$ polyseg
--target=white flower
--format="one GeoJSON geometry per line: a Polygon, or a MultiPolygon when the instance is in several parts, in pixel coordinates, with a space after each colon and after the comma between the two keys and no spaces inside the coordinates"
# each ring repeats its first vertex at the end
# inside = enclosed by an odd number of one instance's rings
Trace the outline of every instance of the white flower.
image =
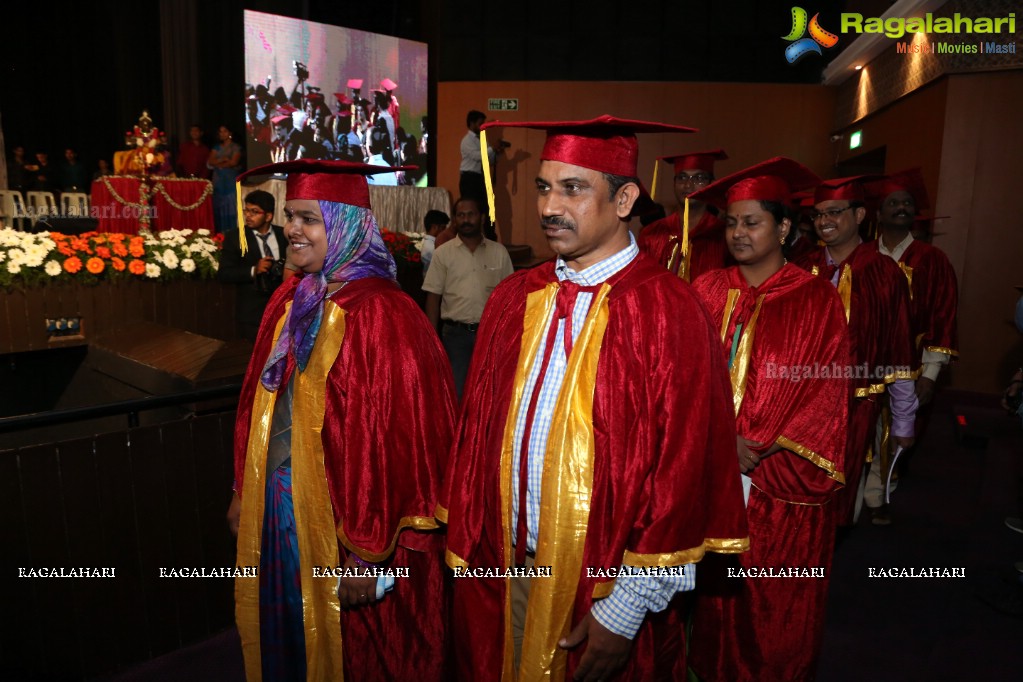
{"type": "Polygon", "coordinates": [[[195,262],[190,258],[186,258],[181,261],[180,265],[183,272],[188,273],[192,272],[196,269],[195,262]]]}
{"type": "Polygon", "coordinates": [[[2,251],[0,251],[0,262],[3,262],[6,258],[6,252],[2,251]]]}
{"type": "Polygon", "coordinates": [[[198,231],[197,229],[197,234],[201,236],[209,236],[210,234],[210,230],[206,229],[199,229],[198,231]]]}
{"type": "Polygon", "coordinates": [[[163,264],[169,269],[176,269],[179,264],[179,259],[176,253],[171,249],[166,249],[163,254],[163,264]]]}
{"type": "Polygon", "coordinates": [[[17,274],[21,271],[21,267],[20,263],[12,260],[8,262],[7,271],[11,274],[17,274]]]}
{"type": "Polygon", "coordinates": [[[145,267],[145,276],[149,278],[158,278],[161,273],[161,268],[157,265],[153,263],[147,263],[145,267]]]}
{"type": "Polygon", "coordinates": [[[8,251],[8,256],[10,260],[9,265],[15,263],[19,264],[23,262],[25,254],[23,250],[19,248],[13,248],[8,251]]]}
{"type": "Polygon", "coordinates": [[[45,273],[54,278],[62,273],[62,268],[60,263],[54,260],[46,261],[45,268],[45,273]]]}

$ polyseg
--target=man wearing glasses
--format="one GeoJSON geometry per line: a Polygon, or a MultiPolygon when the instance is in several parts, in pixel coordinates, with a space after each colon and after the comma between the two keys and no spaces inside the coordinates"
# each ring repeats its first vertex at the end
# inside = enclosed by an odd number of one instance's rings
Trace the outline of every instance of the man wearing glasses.
{"type": "Polygon", "coordinates": [[[909,289],[906,280],[896,263],[862,241],[859,230],[866,213],[863,182],[867,175],[826,181],[814,191],[814,209],[811,214],[816,233],[823,244],[795,262],[817,276],[828,279],[836,288],[844,306],[856,365],[850,386],[846,486],[835,498],[838,523],[844,525],[854,523],[861,493],[871,513],[871,522],[876,525],[890,524],[884,492],[889,456],[897,447],[908,448],[914,443],[914,419],[918,405],[911,368],[914,364],[910,330],[909,289]],[[874,452],[868,467],[867,455],[882,408],[890,411],[890,437],[882,437],[883,452],[874,452]]]}
{"type": "Polygon", "coordinates": [[[265,308],[273,292],[283,281],[287,244],[282,227],[272,224],[275,207],[274,197],[268,192],[256,189],[245,196],[243,213],[246,229],[247,251],[243,257],[240,248],[238,230],[226,230],[218,272],[218,280],[238,284],[236,299],[237,336],[254,342],[265,308]]]}
{"type": "Polygon", "coordinates": [[[705,272],[724,267],[731,262],[724,239],[724,224],[704,202],[688,201],[688,230],[684,230],[687,197],[692,193],[703,188],[715,179],[713,171],[714,162],[729,158],[722,149],[663,157],[658,159],[674,166],[674,192],[679,206],[678,211],[645,227],[639,235],[638,242],[640,250],[653,258],[686,281],[692,281],[705,272]]]}

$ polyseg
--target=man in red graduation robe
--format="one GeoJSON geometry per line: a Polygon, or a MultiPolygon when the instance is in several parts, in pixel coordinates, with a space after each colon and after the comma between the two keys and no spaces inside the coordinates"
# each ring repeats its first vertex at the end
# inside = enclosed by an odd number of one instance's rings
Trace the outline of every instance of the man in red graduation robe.
{"type": "Polygon", "coordinates": [[[819,178],[799,163],[778,156],[705,187],[699,197],[725,208],[727,244],[739,265],[703,275],[694,285],[720,331],[718,350],[729,359],[740,463],[748,493],[749,549],[728,572],[704,571],[693,620],[691,663],[700,679],[722,681],[793,682],[812,678],[822,637],[835,525],[832,497],[844,483],[849,360],[847,324],[840,299],[831,285],[784,260],[782,246],[793,228],[786,211],[793,190],[819,184],[819,178]]]}
{"type": "MultiPolygon", "coordinates": [[[[916,428],[918,438],[925,428],[938,377],[942,369],[958,354],[957,327],[958,288],[956,275],[947,257],[940,249],[914,237],[912,232],[920,211],[929,208],[927,192],[919,169],[909,169],[866,184],[866,191],[878,207],[877,214],[880,236],[868,245],[871,249],[895,261],[906,276],[910,292],[910,330],[916,374],[915,391],[920,405],[916,428]]],[[[883,525],[891,523],[884,497],[885,484],[888,474],[879,460],[872,463],[863,499],[871,510],[873,523],[883,525]]],[[[887,443],[887,427],[882,423],[875,447],[884,455],[892,448],[887,443]]]]}
{"type": "Polygon", "coordinates": [[[920,375],[916,383],[916,391],[922,408],[932,400],[936,381],[942,368],[958,355],[957,326],[958,289],[956,275],[947,256],[939,249],[923,241],[914,239],[911,233],[917,212],[928,207],[927,193],[918,168],[891,175],[882,180],[867,184],[867,191],[879,200],[878,219],[881,232],[880,237],[869,244],[871,248],[896,261],[906,276],[910,289],[911,334],[920,365],[920,375]]]}
{"type": "Polygon", "coordinates": [[[647,226],[640,232],[638,239],[640,250],[687,281],[693,281],[704,272],[725,267],[732,262],[724,242],[724,225],[713,209],[709,209],[706,203],[687,199],[691,193],[700,189],[714,180],[714,162],[729,158],[722,149],[658,158],[674,167],[674,192],[679,205],[678,211],[647,226]],[[687,220],[688,229],[684,229],[687,220]]]}
{"type": "Polygon", "coordinates": [[[236,616],[249,680],[446,680],[446,597],[444,585],[443,540],[433,515],[454,420],[452,379],[443,350],[421,311],[394,281],[394,265],[370,212],[365,173],[394,171],[341,161],[306,160],[255,168],[247,174],[288,173],[287,232],[291,260],[304,274],[282,283],[268,304],[240,396],[234,440],[236,495],[232,508],[238,523],[238,565],[260,567],[259,577],[236,579],[236,616]],[[349,575],[367,571],[407,570],[407,577],[394,576],[392,589],[372,575],[349,575]]]}
{"type": "MultiPolygon", "coordinates": [[[[862,241],[859,230],[866,213],[863,181],[868,175],[825,181],[814,192],[813,220],[817,235],[824,244],[795,263],[835,286],[840,296],[848,323],[851,351],[857,370],[850,384],[849,425],[846,459],[848,466],[846,473],[847,486],[837,496],[835,503],[839,524],[851,524],[861,478],[873,438],[882,402],[888,396],[892,418],[892,435],[899,447],[910,448],[914,441],[913,423],[917,407],[912,370],[914,364],[910,333],[908,284],[897,265],[862,241]]],[[[871,453],[871,459],[879,459],[879,471],[887,472],[887,453],[871,453]]],[[[872,491],[872,502],[877,495],[872,491]]]]}
{"type": "Polygon", "coordinates": [[[603,117],[585,122],[502,124],[548,129],[537,182],[540,221],[557,260],[508,278],[494,290],[481,321],[439,517],[448,523],[448,563],[456,572],[452,627],[458,677],[464,680],[615,680],[685,679],[684,634],[678,590],[691,588],[693,566],[707,551],[737,553],[747,547],[727,374],[705,311],[684,282],[638,252],[627,223],[640,190],[636,177],[637,131],[687,131],[677,127],[603,117]],[[550,568],[550,577],[506,578],[502,571],[525,567],[550,568]],[[497,576],[467,579],[457,575],[489,568],[497,576]],[[622,572],[655,574],[622,577],[622,572]]]}

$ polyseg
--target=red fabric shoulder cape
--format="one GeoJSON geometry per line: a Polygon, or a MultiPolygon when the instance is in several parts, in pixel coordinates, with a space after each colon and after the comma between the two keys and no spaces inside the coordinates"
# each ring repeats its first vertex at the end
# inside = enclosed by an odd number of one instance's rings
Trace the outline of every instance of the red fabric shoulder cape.
{"type": "MultiPolygon", "coordinates": [[[[690,235],[691,258],[690,263],[692,281],[706,272],[722,268],[734,263],[726,247],[723,221],[708,210],[695,227],[691,228],[690,235]]],[[[677,211],[647,226],[640,232],[637,241],[640,250],[666,268],[675,242],[682,239],[681,213],[677,211]]]]}
{"type": "MultiPolygon", "coordinates": [[[[345,545],[365,556],[391,552],[400,528],[418,526],[409,520],[431,520],[443,475],[444,456],[450,443],[454,416],[453,384],[447,360],[436,334],[414,302],[393,281],[377,278],[354,280],[329,298],[346,311],[343,343],[326,385],[326,417],[322,435],[326,459],[325,466],[338,533],[345,545]]],[[[301,277],[286,279],[268,303],[243,386],[235,429],[235,471],[237,490],[241,490],[253,400],[261,371],[271,349],[274,330],[301,277]]],[[[404,533],[402,543],[417,542],[415,533],[404,533]]],[[[294,359],[289,357],[285,383],[294,369],[294,359]]],[[[319,334],[337,333],[323,325],[319,334]]]]}
{"type": "MultiPolygon", "coordinates": [[[[910,284],[910,308],[912,335],[918,362],[921,349],[929,349],[954,356],[958,355],[957,321],[958,287],[955,272],[947,257],[940,249],[920,240],[914,240],[906,250],[899,262],[910,284]]],[[[879,241],[870,242],[871,249],[878,252],[879,241]]]]}
{"type": "MultiPolygon", "coordinates": [[[[881,392],[882,384],[890,383],[897,378],[910,378],[900,374],[899,370],[912,370],[918,365],[919,359],[913,349],[911,341],[908,282],[898,266],[890,259],[863,243],[838,267],[840,271],[848,265],[851,270],[851,294],[848,314],[850,333],[850,350],[855,363],[868,369],[871,376],[862,376],[862,372],[853,379],[853,389],[867,389],[873,385],[875,394],[881,392]]],[[[827,265],[825,247],[819,247],[797,263],[812,273],[816,267],[818,277],[830,282],[834,271],[827,265]]]]}
{"type": "MultiPolygon", "coordinates": [[[[646,555],[674,553],[732,539],[733,547],[744,547],[747,531],[736,461],[735,428],[727,374],[718,341],[706,313],[689,286],[642,254],[610,280],[609,319],[598,362],[592,421],[595,444],[593,482],[583,567],[618,567],[626,551],[646,555]]],[[[482,318],[442,501],[448,512],[448,549],[472,567],[502,566],[503,534],[500,513],[500,455],[523,333],[526,296],[557,280],[552,262],[509,277],[494,290],[482,318]]],[[[504,580],[457,580],[454,623],[456,642],[461,634],[472,639],[457,656],[462,678],[477,680],[496,679],[502,658],[504,580]]],[[[630,662],[621,679],[652,679],[658,618],[650,616],[636,638],[630,662]]],[[[571,624],[575,625],[590,609],[595,588],[608,578],[587,577],[585,569],[579,581],[571,624]]],[[[569,679],[584,646],[568,655],[569,679]]]]}
{"type": "Polygon", "coordinates": [[[748,285],[737,266],[707,274],[693,285],[707,305],[718,332],[717,342],[727,359],[738,321],[747,327],[760,295],[764,298],[754,330],[754,340],[749,359],[745,388],[737,420],[738,433],[747,439],[764,444],[756,450],[765,451],[778,441],[786,448],[764,459],[752,474],[754,486],[784,501],[818,503],[832,494],[843,483],[849,390],[846,372],[851,370],[847,326],[842,303],[833,286],[789,263],[757,288],[748,285]],[[725,322],[724,342],[720,336],[730,289],[739,293],[734,309],[725,322]]]}

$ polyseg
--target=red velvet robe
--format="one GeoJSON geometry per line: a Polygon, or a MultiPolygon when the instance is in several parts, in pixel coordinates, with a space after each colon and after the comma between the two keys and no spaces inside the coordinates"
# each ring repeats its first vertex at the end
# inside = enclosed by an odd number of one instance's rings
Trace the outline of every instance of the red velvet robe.
{"type": "MultiPolygon", "coordinates": [[[[725,341],[723,352],[729,354],[738,321],[748,328],[759,297],[764,299],[756,321],[745,386],[737,417],[738,434],[763,445],[754,450],[764,452],[777,441],[785,448],[763,459],[752,473],[752,486],[747,512],[751,536],[750,552],[740,556],[734,569],[769,568],[823,569],[824,577],[801,577],[776,579],[727,577],[723,570],[702,572],[691,640],[691,666],[703,680],[798,680],[812,677],[824,623],[824,611],[835,526],[830,501],[844,479],[848,397],[848,380],[823,376],[823,371],[837,366],[843,376],[850,359],[843,305],[832,286],[789,263],[755,290],[747,284],[737,266],[707,274],[693,285],[706,304],[725,341]],[[739,292],[732,314],[726,316],[729,290],[739,292]],[[793,367],[799,380],[791,380],[793,367]]],[[[736,357],[732,368],[741,366],[741,356],[736,357]]]]}
{"type": "MultiPolygon", "coordinates": [[[[618,568],[627,552],[646,555],[686,552],[687,560],[698,560],[705,550],[733,552],[745,550],[747,532],[736,465],[734,418],[729,400],[728,378],[708,317],[688,285],[642,254],[609,280],[608,321],[597,365],[591,422],[594,440],[593,477],[581,571],[566,628],[574,627],[589,611],[596,591],[603,596],[610,592],[609,579],[589,576],[585,568],[618,568]]],[[[504,532],[515,533],[500,515],[501,486],[500,457],[525,329],[526,297],[557,281],[551,262],[509,277],[493,293],[482,318],[445,488],[448,528],[449,565],[463,561],[471,567],[504,566],[504,532]]],[[[501,679],[505,632],[504,607],[506,579],[456,580],[452,632],[459,678],[476,682],[501,679]]],[[[617,680],[685,679],[682,620],[677,598],[665,613],[649,614],[635,639],[628,664],[617,680]]],[[[565,679],[571,679],[586,645],[569,652],[565,679]]]]}
{"type": "MultiPolygon", "coordinates": [[[[691,226],[689,234],[691,254],[690,259],[690,281],[709,271],[722,268],[734,263],[727,249],[724,234],[724,222],[708,209],[695,227],[691,226]]],[[[645,227],[640,233],[637,240],[640,250],[667,268],[675,243],[682,241],[682,225],[681,212],[676,212],[645,227]]]]}
{"type": "MultiPolygon", "coordinates": [[[[332,621],[341,629],[345,679],[384,679],[447,680],[446,639],[447,611],[443,562],[443,539],[433,518],[454,420],[453,382],[447,360],[436,334],[414,302],[394,282],[375,277],[352,281],[328,298],[346,311],[340,352],[330,371],[326,388],[323,430],[324,463],[342,565],[352,549],[364,559],[396,567],[409,567],[409,578],[396,578],[395,587],[381,600],[356,609],[345,609],[332,621]]],[[[242,389],[235,430],[235,471],[237,490],[242,490],[254,397],[262,368],[270,352],[275,328],[302,277],[291,277],[280,286],[268,304],[242,389]]],[[[324,321],[318,335],[341,333],[324,321]]],[[[294,358],[290,356],[282,388],[294,370],[294,358]]]]}
{"type": "MultiPolygon", "coordinates": [[[[912,367],[918,364],[911,342],[908,287],[905,276],[894,262],[867,244],[860,244],[838,268],[842,274],[848,267],[851,286],[847,295],[840,280],[839,291],[848,318],[851,354],[857,366],[869,371],[870,375],[858,375],[851,383],[849,436],[847,442],[847,486],[841,490],[835,501],[839,524],[851,524],[862,469],[869,446],[873,443],[881,397],[887,385],[898,379],[912,379],[912,367]]],[[[836,268],[828,265],[825,247],[819,247],[796,264],[830,283],[836,268]]]]}
{"type": "MultiPolygon", "coordinates": [[[[905,251],[899,262],[910,283],[910,308],[912,335],[915,351],[915,365],[919,367],[921,351],[925,349],[953,356],[958,356],[957,324],[958,287],[955,272],[946,255],[939,249],[921,240],[914,240],[905,251]]],[[[878,240],[866,244],[871,250],[879,251],[878,240]]]]}

